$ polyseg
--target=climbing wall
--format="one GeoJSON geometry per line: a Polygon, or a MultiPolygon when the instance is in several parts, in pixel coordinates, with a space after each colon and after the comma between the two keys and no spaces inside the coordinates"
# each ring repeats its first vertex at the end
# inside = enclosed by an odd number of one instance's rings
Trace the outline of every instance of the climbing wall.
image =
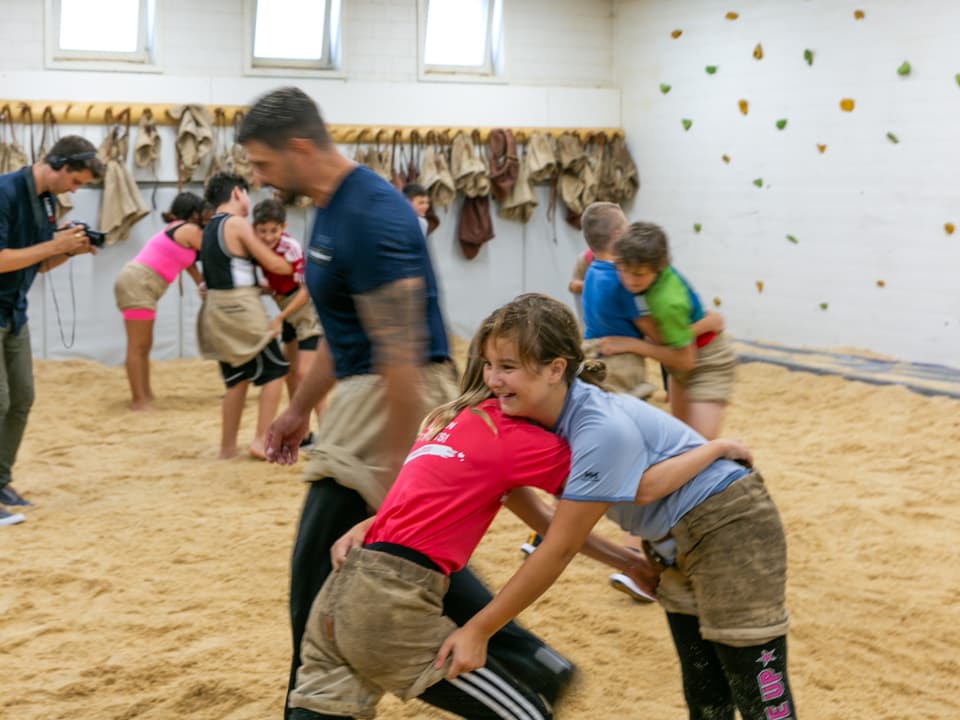
{"type": "Polygon", "coordinates": [[[752,1],[726,4],[710,0],[624,0],[615,3],[615,78],[622,88],[623,123],[640,168],[641,189],[629,215],[661,223],[669,234],[676,265],[692,279],[705,299],[727,315],[729,328],[742,338],[825,347],[861,347],[907,359],[960,365],[960,233],[960,177],[955,126],[960,113],[960,55],[956,50],[960,24],[960,4],[930,0],[850,2],[819,0],[752,1]]]}

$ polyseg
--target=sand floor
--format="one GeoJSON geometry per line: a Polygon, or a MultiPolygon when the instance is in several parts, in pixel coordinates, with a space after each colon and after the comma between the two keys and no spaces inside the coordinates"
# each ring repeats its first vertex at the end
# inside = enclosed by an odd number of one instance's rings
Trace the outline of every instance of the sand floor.
{"type": "MultiPolygon", "coordinates": [[[[289,658],[286,596],[289,553],[304,489],[296,468],[275,467],[245,458],[216,462],[221,387],[214,363],[175,360],[153,365],[158,411],[139,415],[127,411],[124,371],[87,362],[36,362],[37,398],[16,470],[16,487],[36,503],[24,524],[0,529],[5,564],[0,592],[0,717],[11,720],[62,718],[93,720],[200,718],[243,720],[279,717],[289,658]]],[[[809,720],[959,718],[960,702],[960,402],[754,364],[744,365],[725,431],[749,442],[784,517],[788,533],[791,677],[800,716],[809,720]]],[[[686,717],[674,654],[662,612],[607,589],[605,567],[578,558],[557,585],[521,619],[578,663],[583,672],[559,708],[558,717],[585,720],[628,718],[666,720],[686,717]]],[[[521,560],[518,546],[527,533],[513,517],[502,513],[474,558],[474,567],[496,588],[521,560]]],[[[380,705],[382,718],[445,718],[424,705],[387,699],[380,705]]],[[[256,413],[255,396],[248,401],[241,438],[249,439],[256,413]]]]}

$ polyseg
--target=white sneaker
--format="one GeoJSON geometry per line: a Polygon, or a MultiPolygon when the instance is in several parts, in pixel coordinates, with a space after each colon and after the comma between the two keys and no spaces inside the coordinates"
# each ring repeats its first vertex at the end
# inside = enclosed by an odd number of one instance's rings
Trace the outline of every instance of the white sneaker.
{"type": "Polygon", "coordinates": [[[26,518],[22,513],[11,513],[3,509],[0,509],[0,526],[12,525],[24,522],[26,518]]]}
{"type": "Polygon", "coordinates": [[[615,573],[610,576],[609,581],[613,588],[628,595],[638,602],[643,603],[656,603],[656,597],[641,589],[628,575],[621,573],[615,573]]]}
{"type": "Polygon", "coordinates": [[[526,542],[523,543],[520,547],[522,554],[526,557],[533,553],[538,545],[539,545],[542,539],[536,532],[532,532],[529,536],[526,542]]]}

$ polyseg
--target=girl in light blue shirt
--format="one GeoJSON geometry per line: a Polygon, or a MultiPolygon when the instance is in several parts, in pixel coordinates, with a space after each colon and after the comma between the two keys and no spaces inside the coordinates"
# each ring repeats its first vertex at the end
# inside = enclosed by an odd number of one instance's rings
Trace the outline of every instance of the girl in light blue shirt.
{"type": "Polygon", "coordinates": [[[525,294],[498,309],[484,321],[474,338],[463,387],[477,399],[495,396],[505,414],[530,418],[569,441],[572,454],[571,471],[560,500],[553,512],[526,488],[511,494],[511,507],[533,527],[547,530],[542,542],[489,605],[447,639],[437,659],[441,665],[452,652],[451,676],[483,665],[487,638],[551,587],[603,514],[653,545],[657,561],[665,566],[656,592],[667,617],[681,665],[685,696],[692,720],[733,720],[736,709],[744,720],[795,720],[796,713],[787,678],[786,635],[789,620],[785,606],[786,550],[782,523],[759,473],[751,469],[751,454],[740,442],[724,438],[708,441],[677,419],[633,397],[608,393],[599,386],[603,378],[603,363],[584,361],[577,321],[564,304],[542,295],[525,294]]]}

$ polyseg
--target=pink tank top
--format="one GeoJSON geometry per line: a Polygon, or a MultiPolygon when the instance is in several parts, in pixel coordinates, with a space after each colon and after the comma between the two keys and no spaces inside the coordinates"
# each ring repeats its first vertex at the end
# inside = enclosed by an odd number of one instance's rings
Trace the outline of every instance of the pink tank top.
{"type": "Polygon", "coordinates": [[[193,264],[197,255],[194,250],[181,246],[169,237],[166,233],[168,227],[154,235],[140,251],[132,261],[150,268],[159,274],[167,283],[171,283],[181,271],[193,264]]]}

